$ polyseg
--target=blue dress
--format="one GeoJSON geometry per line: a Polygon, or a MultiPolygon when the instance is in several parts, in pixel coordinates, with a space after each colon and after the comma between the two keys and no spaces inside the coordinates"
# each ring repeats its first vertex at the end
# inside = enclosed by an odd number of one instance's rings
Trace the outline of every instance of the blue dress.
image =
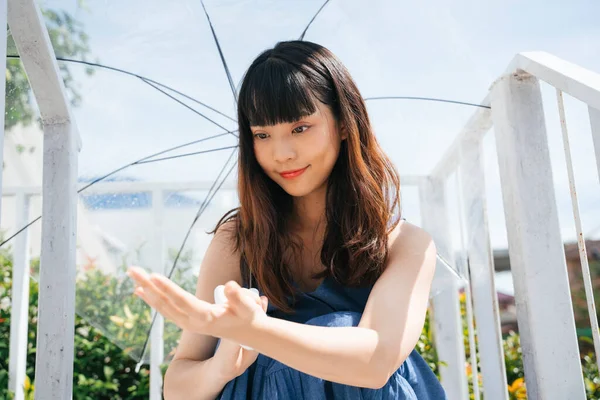
{"type": "MultiPolygon", "coordinates": [[[[255,362],[243,374],[229,382],[224,388],[218,399],[229,400],[255,400],[259,399],[278,400],[304,399],[311,400],[356,400],[360,399],[377,400],[446,400],[446,395],[436,376],[420,355],[414,349],[411,354],[383,387],[379,389],[362,388],[326,381],[298,371],[264,355],[260,354],[255,362]]],[[[311,325],[334,327],[358,325],[372,287],[358,288],[348,288],[341,285],[332,278],[326,278],[314,292],[297,294],[294,306],[295,314],[286,314],[270,305],[267,314],[273,317],[311,325]]]]}

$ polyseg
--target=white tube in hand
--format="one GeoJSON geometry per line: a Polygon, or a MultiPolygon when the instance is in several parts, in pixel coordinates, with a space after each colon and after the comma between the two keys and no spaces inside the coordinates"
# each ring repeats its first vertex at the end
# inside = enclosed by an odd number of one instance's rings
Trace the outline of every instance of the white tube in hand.
{"type": "MultiPolygon", "coordinates": [[[[215,304],[225,304],[227,301],[227,299],[224,292],[224,285],[219,285],[214,289],[214,294],[215,304]]],[[[248,291],[250,296],[254,296],[258,297],[259,293],[257,289],[253,288],[248,289],[244,288],[242,288],[246,291],[248,291]]],[[[247,346],[241,345],[241,347],[247,350],[253,350],[253,349],[247,346]]]]}

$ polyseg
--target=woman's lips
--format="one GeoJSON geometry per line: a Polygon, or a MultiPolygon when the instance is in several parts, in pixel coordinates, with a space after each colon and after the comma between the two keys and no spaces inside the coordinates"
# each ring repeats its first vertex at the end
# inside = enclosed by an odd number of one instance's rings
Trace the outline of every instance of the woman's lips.
{"type": "Polygon", "coordinates": [[[301,175],[308,167],[309,166],[306,167],[298,170],[286,171],[280,173],[281,176],[286,179],[290,179],[295,178],[301,175]]]}

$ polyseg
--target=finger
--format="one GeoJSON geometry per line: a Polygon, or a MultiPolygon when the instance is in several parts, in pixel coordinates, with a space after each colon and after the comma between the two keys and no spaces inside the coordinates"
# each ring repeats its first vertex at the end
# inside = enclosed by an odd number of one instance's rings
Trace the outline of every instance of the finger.
{"type": "Polygon", "coordinates": [[[261,305],[264,311],[267,312],[268,308],[268,298],[265,296],[260,296],[261,305]]]}
{"type": "Polygon", "coordinates": [[[148,279],[148,275],[145,270],[139,267],[138,267],[132,266],[134,267],[129,267],[126,274],[138,284],[140,284],[146,280],[148,279]]]}
{"type": "Polygon", "coordinates": [[[255,288],[251,288],[247,289],[244,289],[245,294],[255,299],[259,299],[260,297],[258,290],[255,288]]]}
{"type": "Polygon", "coordinates": [[[252,297],[245,294],[243,289],[234,281],[229,281],[225,286],[225,294],[228,300],[229,305],[235,310],[239,310],[240,307],[247,308],[252,308],[256,302],[252,297]]]}
{"type": "Polygon", "coordinates": [[[127,272],[127,275],[131,277],[138,286],[144,288],[146,292],[148,298],[152,298],[152,296],[158,296],[164,301],[168,301],[168,298],[166,298],[164,292],[157,288],[157,286],[152,282],[151,277],[146,271],[139,267],[130,267],[127,272]]]}
{"type": "Polygon", "coordinates": [[[169,279],[161,275],[155,274],[150,275],[150,281],[157,287],[164,292],[175,305],[184,311],[207,311],[210,307],[210,303],[201,300],[185,290],[169,279]]]}
{"type": "Polygon", "coordinates": [[[136,288],[141,288],[145,293],[147,298],[153,298],[158,296],[159,289],[155,286],[149,278],[149,275],[143,270],[140,269],[136,271],[132,270],[128,271],[128,275],[133,279],[136,285],[136,288]]]}
{"type": "Polygon", "coordinates": [[[134,292],[138,297],[142,298],[146,303],[157,311],[166,316],[166,315],[173,316],[177,314],[181,314],[181,311],[177,309],[161,298],[156,292],[156,290],[148,286],[144,287],[140,286],[135,289],[134,292]]]}
{"type": "Polygon", "coordinates": [[[176,315],[170,310],[151,296],[149,296],[147,292],[141,287],[135,288],[134,294],[136,295],[145,302],[153,309],[158,312],[166,318],[167,318],[178,324],[182,321],[178,321],[177,313],[176,315]]]}
{"type": "Polygon", "coordinates": [[[176,284],[171,280],[161,275],[153,274],[150,277],[151,282],[164,293],[169,302],[179,309],[186,320],[192,318],[197,322],[206,323],[222,314],[224,311],[223,307],[217,308],[213,304],[203,301],[185,290],[176,284]]]}
{"type": "Polygon", "coordinates": [[[180,307],[176,306],[169,296],[161,289],[154,284],[150,276],[141,267],[129,267],[127,274],[139,285],[135,293],[153,309],[172,321],[178,326],[183,329],[187,329],[189,324],[190,314],[183,311],[180,307]]]}
{"type": "Polygon", "coordinates": [[[144,297],[142,299],[153,308],[165,316],[171,319],[179,325],[186,322],[188,314],[183,311],[180,307],[176,306],[169,295],[160,288],[156,286],[147,273],[141,269],[136,268],[130,275],[135,280],[139,287],[143,292],[144,297]]]}
{"type": "Polygon", "coordinates": [[[155,274],[151,274],[151,282],[162,289],[169,298],[171,302],[183,312],[188,321],[193,319],[196,322],[203,324],[209,323],[223,315],[227,310],[227,306],[212,304],[202,300],[182,288],[169,279],[161,275],[155,274]]]}
{"type": "Polygon", "coordinates": [[[183,314],[183,310],[176,306],[172,300],[170,293],[165,292],[162,288],[157,286],[152,280],[148,280],[150,282],[143,286],[146,293],[148,293],[148,297],[151,297],[160,302],[160,305],[164,307],[168,307],[174,311],[183,314]]]}

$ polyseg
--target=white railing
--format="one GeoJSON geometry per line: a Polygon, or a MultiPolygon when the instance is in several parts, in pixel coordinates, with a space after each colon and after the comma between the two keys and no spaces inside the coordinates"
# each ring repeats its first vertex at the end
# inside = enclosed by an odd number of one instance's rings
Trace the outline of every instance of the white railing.
{"type": "MultiPolygon", "coordinates": [[[[596,354],[599,353],[598,327],[583,233],[579,214],[562,98],[563,91],[588,105],[596,157],[600,172],[600,75],[547,54],[535,52],[518,54],[510,65],[506,74],[496,81],[482,104],[491,106],[491,110],[478,110],[432,173],[423,197],[431,199],[425,204],[431,215],[423,223],[445,253],[449,238],[446,203],[443,192],[444,183],[452,173],[458,172],[461,179],[463,215],[466,230],[470,280],[480,353],[483,387],[486,398],[507,399],[506,382],[500,336],[498,312],[485,202],[482,156],[482,138],[493,125],[499,164],[511,264],[528,396],[533,399],[548,399],[585,398],[585,394],[564,252],[559,226],[539,79],[556,88],[581,260],[596,354]]],[[[440,358],[449,364],[441,369],[442,379],[450,399],[466,399],[466,383],[463,370],[464,354],[460,324],[453,322],[457,316],[457,300],[452,292],[447,292],[434,305],[440,358]]]]}
{"type": "MultiPolygon", "coordinates": [[[[600,109],[600,75],[591,72],[545,53],[525,53],[516,56],[507,74],[496,82],[492,90],[492,109],[502,184],[511,263],[515,285],[518,322],[522,330],[521,341],[528,393],[536,399],[584,398],[585,394],[564,253],[556,209],[539,80],[586,103],[591,110],[600,109]]],[[[576,231],[580,247],[585,239],[579,223],[576,231]]],[[[588,277],[587,256],[583,255],[582,265],[588,277]]],[[[599,138],[596,128],[592,135],[597,148],[599,138]]],[[[587,292],[591,294],[591,284],[588,278],[585,283],[587,292]]],[[[598,331],[594,331],[595,345],[597,354],[598,331]]],[[[588,297],[588,304],[593,304],[593,299],[588,297]]],[[[571,190],[575,184],[571,177],[571,190]]]]}
{"type": "MultiPolygon", "coordinates": [[[[422,225],[434,237],[439,253],[455,263],[448,214],[448,202],[445,184],[452,175],[459,181],[462,242],[468,260],[461,272],[471,280],[466,290],[470,348],[475,349],[472,321],[476,321],[483,388],[486,399],[508,399],[486,204],[482,160],[482,138],[493,126],[497,149],[521,343],[529,399],[571,399],[585,396],[562,240],[560,236],[539,80],[557,88],[563,133],[566,140],[567,127],[561,101],[563,91],[588,105],[596,157],[600,176],[600,76],[545,53],[524,53],[516,56],[505,74],[497,80],[482,103],[492,109],[479,108],[428,177],[403,178],[403,185],[416,185],[419,189],[422,225]]],[[[3,195],[17,195],[17,220],[24,222],[30,195],[43,193],[43,219],[36,375],[36,399],[70,398],[72,391],[73,345],[73,327],[75,307],[75,246],[77,194],[77,160],[79,137],[67,103],[62,82],[46,30],[33,0],[10,0],[8,4],[8,21],[42,116],[44,128],[44,178],[42,188],[4,188],[3,195]]],[[[468,390],[458,288],[458,283],[432,300],[436,341],[439,357],[446,364],[439,369],[450,400],[468,398],[468,390]]],[[[23,383],[25,363],[22,331],[27,324],[28,240],[26,231],[17,238],[15,246],[15,285],[11,326],[10,386],[14,391],[23,383]]],[[[596,353],[600,350],[590,281],[571,165],[569,145],[565,139],[565,145],[584,279],[592,323],[596,353]]],[[[165,191],[193,190],[198,184],[157,185],[128,183],[103,184],[92,187],[88,192],[150,191],[155,199],[161,199],[165,191]]],[[[157,369],[162,356],[162,346],[153,346],[151,398],[160,398],[161,380],[157,369]]],[[[163,218],[162,201],[156,201],[154,238],[158,260],[164,259],[161,230],[163,218]]],[[[162,341],[162,319],[151,334],[154,343],[162,341]]],[[[472,365],[474,378],[478,375],[476,365],[472,365]]]]}

